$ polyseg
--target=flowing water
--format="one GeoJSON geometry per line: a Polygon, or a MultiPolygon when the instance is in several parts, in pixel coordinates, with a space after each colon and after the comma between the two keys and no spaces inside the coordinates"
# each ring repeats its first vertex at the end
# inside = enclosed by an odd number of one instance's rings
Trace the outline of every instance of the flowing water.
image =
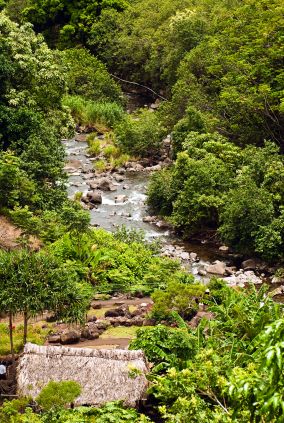
{"type": "MultiPolygon", "coordinates": [[[[133,229],[144,230],[146,240],[160,238],[163,245],[177,245],[182,247],[185,252],[196,252],[200,260],[196,263],[189,264],[190,271],[198,277],[198,269],[217,259],[225,259],[217,248],[202,244],[185,242],[167,229],[160,228],[154,224],[143,221],[143,217],[148,215],[146,200],[146,191],[149,180],[149,176],[148,172],[126,172],[124,181],[119,183],[115,183],[117,189],[114,191],[102,191],[102,204],[90,211],[91,219],[91,224],[96,227],[100,227],[112,232],[123,225],[128,229],[133,229]],[[123,202],[116,202],[116,197],[121,195],[126,196],[127,200],[123,202]]],[[[72,139],[64,141],[68,163],[70,166],[69,172],[68,193],[69,197],[73,198],[76,192],[82,192],[85,196],[90,188],[87,182],[94,179],[92,158],[87,155],[87,143],[72,139]]],[[[231,264],[229,259],[228,263],[231,264]]]]}

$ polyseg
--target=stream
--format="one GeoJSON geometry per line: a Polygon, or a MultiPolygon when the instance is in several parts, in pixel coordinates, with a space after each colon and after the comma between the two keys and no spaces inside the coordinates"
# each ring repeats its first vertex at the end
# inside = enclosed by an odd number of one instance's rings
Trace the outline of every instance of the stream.
{"type": "MultiPolygon", "coordinates": [[[[218,250],[218,248],[202,244],[185,242],[167,228],[159,227],[155,224],[142,221],[148,215],[146,201],[146,193],[149,176],[149,172],[130,172],[126,170],[123,176],[123,181],[119,182],[114,181],[115,191],[101,191],[102,197],[102,204],[90,210],[91,220],[91,225],[95,227],[100,227],[108,231],[113,232],[119,227],[123,225],[128,229],[134,229],[143,230],[146,240],[160,239],[164,250],[176,248],[178,254],[195,252],[198,257],[198,261],[191,262],[190,260],[186,260],[186,266],[197,278],[202,279],[202,276],[198,275],[198,269],[203,268],[213,262],[217,259],[221,260],[225,258],[218,250]],[[121,201],[117,202],[116,197],[126,195],[126,201],[121,201]]],[[[83,136],[63,141],[66,150],[67,158],[67,164],[66,169],[69,176],[67,187],[69,198],[74,198],[75,193],[80,192],[85,196],[90,188],[89,183],[96,178],[93,172],[93,159],[87,155],[87,145],[86,141],[77,141],[83,136]]],[[[231,260],[229,260],[227,265],[231,264],[231,260]]]]}

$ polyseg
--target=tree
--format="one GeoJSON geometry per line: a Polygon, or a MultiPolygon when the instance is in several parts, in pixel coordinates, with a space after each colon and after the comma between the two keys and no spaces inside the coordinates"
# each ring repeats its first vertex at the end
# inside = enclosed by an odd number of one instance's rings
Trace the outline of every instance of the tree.
{"type": "MultiPolygon", "coordinates": [[[[8,312],[11,320],[13,315],[17,313],[23,313],[24,317],[24,328],[23,341],[25,344],[27,337],[28,319],[33,316],[42,313],[46,310],[54,313],[58,319],[62,319],[69,322],[83,321],[85,317],[85,313],[89,303],[92,291],[88,284],[79,283],[75,272],[51,255],[43,251],[37,252],[24,249],[8,252],[2,251],[0,255],[0,310],[4,312],[8,312]]],[[[13,352],[12,337],[12,332],[10,327],[11,341],[11,349],[13,352]]]]}

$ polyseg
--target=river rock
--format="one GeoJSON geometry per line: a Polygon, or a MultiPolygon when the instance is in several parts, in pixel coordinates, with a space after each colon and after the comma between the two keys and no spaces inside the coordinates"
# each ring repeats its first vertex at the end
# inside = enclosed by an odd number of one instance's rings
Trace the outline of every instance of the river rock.
{"type": "Polygon", "coordinates": [[[235,273],[237,274],[228,277],[222,278],[231,286],[235,286],[244,287],[246,284],[251,283],[256,284],[254,285],[262,284],[262,279],[255,275],[256,274],[252,271],[247,271],[241,272],[239,271],[235,273]]]}
{"type": "Polygon", "coordinates": [[[183,260],[189,260],[190,258],[190,256],[188,252],[183,252],[180,254],[180,258],[183,260]]]}
{"type": "Polygon", "coordinates": [[[256,260],[252,259],[248,259],[248,260],[243,261],[241,265],[244,270],[255,270],[257,266],[257,264],[256,260]]]}
{"type": "Polygon", "coordinates": [[[117,168],[117,173],[120,175],[124,175],[126,172],[127,171],[123,168],[119,168],[118,170],[117,168]]]}
{"type": "Polygon", "coordinates": [[[219,251],[224,252],[229,252],[229,247],[225,245],[223,245],[219,247],[219,251]]]}
{"type": "Polygon", "coordinates": [[[76,134],[75,137],[75,141],[80,142],[86,142],[86,140],[87,134],[76,134]]]}
{"type": "Polygon", "coordinates": [[[198,274],[201,276],[205,277],[207,274],[206,270],[204,269],[198,269],[198,274]]]}
{"type": "Polygon", "coordinates": [[[156,226],[162,229],[170,229],[172,227],[171,224],[165,221],[161,220],[160,220],[156,222],[156,226]]]}
{"type": "Polygon", "coordinates": [[[226,271],[226,263],[222,262],[223,261],[216,260],[214,263],[206,266],[206,271],[209,273],[217,275],[221,275],[221,276],[225,275],[226,271]]]}
{"type": "Polygon", "coordinates": [[[129,189],[129,185],[125,184],[123,187],[123,190],[128,190],[129,189]]]}
{"type": "Polygon", "coordinates": [[[192,252],[188,255],[190,256],[190,260],[193,262],[198,261],[198,258],[197,253],[193,252],[192,252]]]}
{"type": "Polygon", "coordinates": [[[276,284],[280,283],[284,283],[284,276],[278,276],[274,275],[271,281],[271,283],[276,284]]]}
{"type": "Polygon", "coordinates": [[[95,204],[101,204],[102,202],[102,194],[100,192],[96,191],[92,191],[87,193],[87,197],[90,203],[95,204]]]}
{"type": "Polygon", "coordinates": [[[117,195],[115,198],[115,203],[123,203],[127,201],[128,199],[129,198],[125,195],[117,195]]]}
{"type": "Polygon", "coordinates": [[[269,296],[273,297],[272,298],[279,295],[283,295],[284,293],[284,286],[282,285],[279,287],[278,287],[269,293],[269,296]]]}
{"type": "Polygon", "coordinates": [[[151,223],[155,222],[156,218],[155,216],[144,216],[142,220],[144,221],[142,222],[151,223]]]}
{"type": "Polygon", "coordinates": [[[70,331],[62,333],[60,339],[62,344],[72,344],[76,343],[80,341],[81,333],[77,331],[73,330],[71,331],[70,331]]]}
{"type": "Polygon", "coordinates": [[[114,186],[109,178],[105,177],[105,178],[98,179],[96,182],[97,182],[97,188],[103,191],[114,191],[118,188],[115,186],[114,186]]]}
{"type": "Polygon", "coordinates": [[[123,175],[117,174],[118,175],[114,175],[115,180],[120,183],[121,181],[122,183],[125,179],[125,177],[123,175]]]}

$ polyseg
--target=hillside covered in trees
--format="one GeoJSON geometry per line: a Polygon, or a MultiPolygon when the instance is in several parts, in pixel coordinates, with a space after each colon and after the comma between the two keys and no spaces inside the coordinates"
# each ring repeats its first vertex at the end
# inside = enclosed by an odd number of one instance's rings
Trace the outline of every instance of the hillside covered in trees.
{"type": "Polygon", "coordinates": [[[212,278],[207,287],[196,279],[177,261],[163,256],[159,242],[150,242],[138,231],[121,228],[112,234],[90,227],[90,209],[102,200],[99,193],[90,200],[78,191],[72,199],[67,194],[68,180],[64,140],[87,133],[88,157],[92,157],[92,173],[107,175],[118,171],[122,182],[128,166],[153,165],[147,190],[148,211],[160,218],[185,240],[200,238],[225,246],[236,255],[251,256],[271,267],[281,284],[284,276],[284,8],[282,0],[163,0],[159,2],[152,0],[0,0],[0,221],[12,227],[19,237],[10,244],[0,243],[0,340],[0,358],[10,351],[12,363],[29,337],[42,344],[48,333],[48,326],[37,332],[29,321],[42,313],[52,313],[57,322],[83,325],[94,296],[115,294],[152,296],[153,304],[148,316],[154,326],[139,328],[129,348],[143,350],[151,366],[147,404],[138,410],[125,408],[119,403],[108,404],[101,408],[83,407],[72,409],[66,408],[80,393],[80,386],[46,386],[34,404],[29,397],[5,402],[0,409],[0,423],[77,422],[197,422],[282,422],[284,418],[283,375],[283,305],[273,300],[268,286],[229,287],[222,279],[212,278]],[[126,87],[150,96],[153,106],[127,111],[126,87]],[[192,321],[201,311],[208,315],[194,326],[192,321]],[[165,158],[165,139],[169,141],[169,157],[165,158]],[[13,327],[18,316],[22,316],[21,325],[13,327]]]}

